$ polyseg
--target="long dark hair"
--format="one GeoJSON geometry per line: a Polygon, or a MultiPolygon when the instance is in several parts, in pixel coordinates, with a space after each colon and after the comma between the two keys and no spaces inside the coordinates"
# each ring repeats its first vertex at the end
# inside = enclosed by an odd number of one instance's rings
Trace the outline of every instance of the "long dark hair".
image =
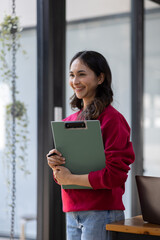
{"type": "MultiPolygon", "coordinates": [[[[70,63],[70,67],[75,59],[79,59],[86,65],[95,73],[98,78],[102,72],[104,75],[104,80],[102,84],[98,85],[97,89],[96,90],[96,94],[94,99],[91,104],[89,104],[85,110],[83,110],[79,116],[79,119],[97,119],[100,114],[102,113],[106,106],[108,106],[113,100],[113,92],[111,86],[112,76],[110,68],[105,58],[100,53],[93,51],[82,51],[75,54],[75,56],[71,59],[70,63]]],[[[72,102],[70,102],[72,110],[73,109],[78,108],[79,110],[83,109],[83,101],[82,99],[78,99],[75,94],[70,98],[72,102]]]]}

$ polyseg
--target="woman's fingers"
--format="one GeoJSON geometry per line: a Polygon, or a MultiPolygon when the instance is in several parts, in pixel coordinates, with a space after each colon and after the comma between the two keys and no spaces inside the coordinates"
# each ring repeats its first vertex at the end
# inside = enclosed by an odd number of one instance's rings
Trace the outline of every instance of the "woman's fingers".
{"type": "Polygon", "coordinates": [[[69,179],[69,178],[71,174],[70,170],[65,167],[61,166],[57,166],[53,168],[53,170],[54,176],[58,183],[62,185],[65,185],[70,184],[69,179]]]}
{"type": "Polygon", "coordinates": [[[48,162],[49,163],[55,165],[53,166],[58,165],[65,164],[65,158],[61,157],[54,155],[56,156],[52,156],[47,158],[48,162]]]}
{"type": "Polygon", "coordinates": [[[47,153],[46,157],[49,155],[54,153],[55,154],[59,156],[63,156],[62,155],[57,149],[54,149],[50,150],[48,154],[47,153]]]}
{"type": "Polygon", "coordinates": [[[55,149],[53,149],[45,156],[47,157],[48,165],[52,168],[58,165],[66,164],[65,163],[65,159],[59,151],[55,149]],[[47,155],[51,155],[49,154],[55,154],[51,156],[49,156],[47,155]]]}

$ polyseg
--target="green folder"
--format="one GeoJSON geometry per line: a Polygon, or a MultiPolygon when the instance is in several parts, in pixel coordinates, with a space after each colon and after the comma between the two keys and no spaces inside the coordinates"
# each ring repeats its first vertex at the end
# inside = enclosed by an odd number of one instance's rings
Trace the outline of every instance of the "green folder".
{"type": "MultiPolygon", "coordinates": [[[[103,142],[101,133],[100,124],[99,120],[87,120],[85,121],[75,121],[65,122],[61,121],[61,122],[52,121],[51,124],[54,141],[55,147],[58,151],[62,153],[66,160],[66,162],[64,166],[68,168],[73,174],[87,174],[92,171],[100,170],[105,167],[105,158],[103,142]]],[[[89,187],[85,187],[76,185],[63,185],[62,188],[65,189],[89,189],[89,187]]]]}

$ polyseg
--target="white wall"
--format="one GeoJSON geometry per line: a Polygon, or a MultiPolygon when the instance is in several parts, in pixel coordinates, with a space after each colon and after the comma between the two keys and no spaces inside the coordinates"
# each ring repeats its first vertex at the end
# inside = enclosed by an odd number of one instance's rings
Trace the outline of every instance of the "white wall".
{"type": "MultiPolygon", "coordinates": [[[[113,1],[107,0],[66,0],[66,19],[67,21],[76,20],[84,18],[86,18],[102,16],[110,14],[115,14],[119,13],[128,12],[130,9],[130,0],[111,0],[113,1]]],[[[16,0],[16,13],[20,18],[22,27],[36,26],[37,10],[36,12],[37,5],[37,1],[35,0],[16,0]]],[[[11,14],[12,10],[11,5],[12,7],[12,1],[10,0],[0,0],[0,22],[1,22],[5,14],[11,14]]],[[[147,8],[153,8],[158,7],[158,3],[157,5],[148,0],[145,0],[146,9],[147,8]]]]}
{"type": "MultiPolygon", "coordinates": [[[[96,17],[101,16],[113,14],[128,12],[130,11],[130,7],[131,1],[129,0],[82,0],[66,0],[66,17],[67,21],[76,20],[86,18],[96,17]]],[[[156,4],[148,0],[145,0],[145,4],[147,9],[149,8],[153,8],[158,7],[158,4],[156,4]]]]}
{"type": "MultiPolygon", "coordinates": [[[[16,0],[16,15],[20,17],[20,20],[21,26],[25,27],[36,26],[36,21],[37,23],[36,17],[37,19],[37,12],[36,8],[37,2],[36,0],[16,0]]],[[[1,23],[5,15],[10,15],[12,12],[12,1],[10,0],[0,0],[0,21],[1,23]]]]}
{"type": "Polygon", "coordinates": [[[75,20],[79,19],[84,18],[96,17],[111,14],[113,14],[121,12],[128,12],[130,8],[130,0],[111,0],[113,1],[107,0],[80,0],[82,1],[76,0],[66,0],[66,16],[67,20],[75,20]]]}

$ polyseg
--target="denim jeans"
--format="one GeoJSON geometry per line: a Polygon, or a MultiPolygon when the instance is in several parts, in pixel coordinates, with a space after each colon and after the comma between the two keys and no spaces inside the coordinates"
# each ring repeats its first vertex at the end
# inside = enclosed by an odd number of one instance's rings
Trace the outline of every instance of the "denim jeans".
{"type": "Polygon", "coordinates": [[[106,230],[106,224],[117,221],[123,220],[124,218],[124,212],[120,210],[108,210],[104,211],[90,211],[70,212],[66,213],[67,234],[67,240],[110,240],[109,232],[107,231],[106,230]]]}

